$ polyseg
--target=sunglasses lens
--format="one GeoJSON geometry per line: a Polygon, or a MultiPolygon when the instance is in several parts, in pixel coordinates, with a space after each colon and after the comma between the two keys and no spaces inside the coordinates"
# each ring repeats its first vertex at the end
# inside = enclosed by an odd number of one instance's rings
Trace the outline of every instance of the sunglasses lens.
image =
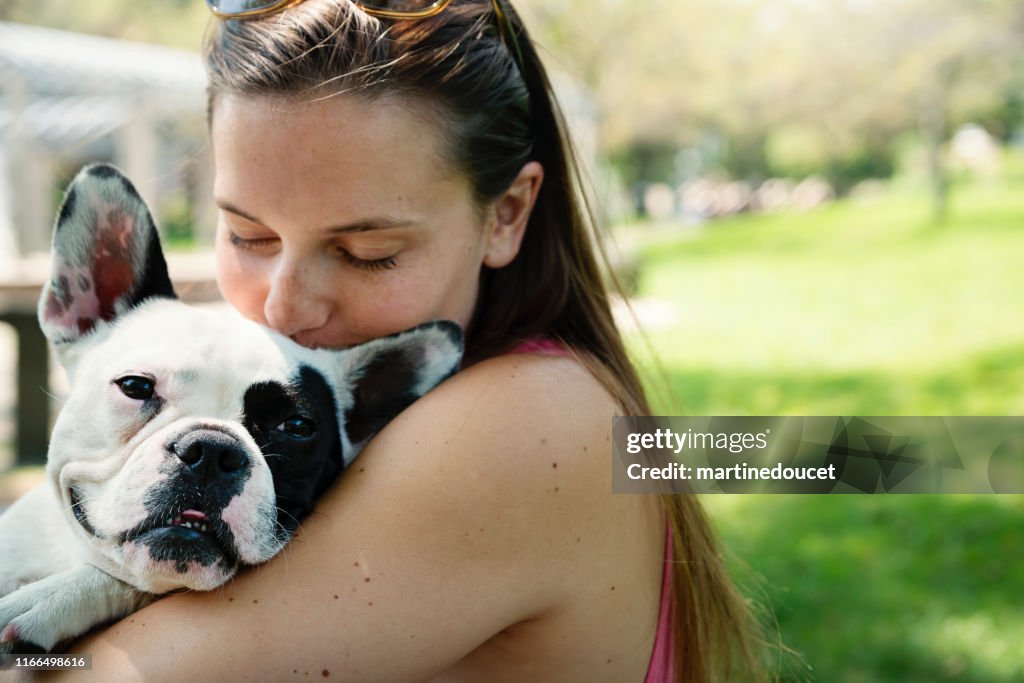
{"type": "Polygon", "coordinates": [[[249,13],[265,11],[283,3],[283,0],[206,0],[207,4],[212,11],[218,14],[227,16],[248,14],[249,13]]]}
{"type": "Polygon", "coordinates": [[[355,4],[363,8],[371,11],[392,12],[399,14],[405,13],[414,14],[431,10],[447,3],[443,0],[357,0],[355,4]]]}

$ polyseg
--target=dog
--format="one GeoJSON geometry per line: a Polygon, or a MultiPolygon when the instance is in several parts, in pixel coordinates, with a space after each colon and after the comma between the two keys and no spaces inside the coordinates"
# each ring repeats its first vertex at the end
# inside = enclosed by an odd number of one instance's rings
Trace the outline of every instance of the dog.
{"type": "Polygon", "coordinates": [[[243,566],[265,562],[282,550],[316,500],[356,456],[365,443],[405,407],[458,370],[463,338],[458,324],[439,321],[343,350],[310,349],[236,314],[193,308],[176,299],[151,213],[129,180],[111,165],[84,167],[69,187],[55,223],[51,280],[44,286],[39,306],[40,325],[69,376],[71,390],[53,429],[46,468],[47,483],[25,494],[0,517],[0,652],[50,650],[98,625],[124,616],[177,589],[211,590],[225,583],[243,566]]]}

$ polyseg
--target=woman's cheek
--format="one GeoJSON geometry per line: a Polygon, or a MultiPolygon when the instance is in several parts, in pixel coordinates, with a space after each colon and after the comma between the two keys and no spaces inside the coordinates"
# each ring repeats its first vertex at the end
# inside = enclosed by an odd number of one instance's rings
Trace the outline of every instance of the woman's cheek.
{"type": "Polygon", "coordinates": [[[350,291],[344,298],[345,306],[340,307],[350,326],[358,329],[361,336],[369,339],[403,331],[436,318],[435,292],[429,281],[416,281],[410,278],[400,277],[375,291],[350,291]]]}
{"type": "Polygon", "coordinates": [[[375,296],[360,296],[352,291],[346,301],[347,305],[341,312],[351,327],[358,329],[361,337],[370,339],[402,331],[419,324],[415,310],[411,310],[410,301],[401,295],[392,292],[375,296]]]}
{"type": "Polygon", "coordinates": [[[267,289],[256,268],[246,267],[244,255],[239,255],[233,247],[218,243],[215,253],[215,261],[216,281],[219,289],[225,300],[245,317],[263,323],[263,304],[266,297],[267,289]]]}

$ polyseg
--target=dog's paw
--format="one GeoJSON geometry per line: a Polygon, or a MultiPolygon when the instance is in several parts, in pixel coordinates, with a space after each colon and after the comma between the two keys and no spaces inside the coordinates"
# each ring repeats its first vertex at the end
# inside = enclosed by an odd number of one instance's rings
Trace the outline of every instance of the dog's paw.
{"type": "Polygon", "coordinates": [[[8,649],[17,647],[19,652],[28,652],[20,647],[34,647],[49,652],[64,641],[83,635],[95,626],[120,618],[144,606],[153,600],[154,596],[144,593],[92,566],[81,565],[24,586],[0,600],[0,644],[8,649]]]}
{"type": "Polygon", "coordinates": [[[4,642],[0,642],[0,655],[9,655],[13,654],[24,655],[37,655],[48,654],[48,650],[33,643],[15,638],[14,640],[4,642]]]}
{"type": "Polygon", "coordinates": [[[52,601],[53,588],[45,586],[46,580],[27,585],[0,599],[0,654],[49,652],[62,638],[61,610],[52,601]]]}

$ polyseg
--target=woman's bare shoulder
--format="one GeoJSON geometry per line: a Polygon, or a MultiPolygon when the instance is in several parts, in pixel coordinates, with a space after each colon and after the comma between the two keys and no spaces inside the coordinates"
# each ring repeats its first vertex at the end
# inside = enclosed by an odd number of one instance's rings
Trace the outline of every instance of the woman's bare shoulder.
{"type": "Polygon", "coordinates": [[[368,446],[366,467],[418,472],[417,480],[405,482],[411,487],[433,486],[446,493],[437,499],[444,515],[461,516],[467,520],[491,517],[494,521],[491,531],[481,533],[478,525],[468,531],[482,543],[484,534],[492,536],[495,546],[559,541],[558,534],[570,535],[584,518],[597,522],[592,503],[604,501],[610,489],[611,419],[618,409],[612,397],[582,365],[571,358],[520,353],[492,358],[459,373],[402,414],[368,446]],[[564,519],[567,528],[559,530],[558,519],[564,519]]]}
{"type": "MultiPolygon", "coordinates": [[[[581,363],[569,357],[534,354],[515,354],[496,357],[477,364],[458,374],[413,406],[382,433],[375,444],[377,450],[384,450],[390,439],[410,436],[409,425],[436,422],[439,434],[460,439],[472,448],[458,455],[472,458],[477,449],[506,451],[513,446],[520,447],[522,456],[561,452],[564,457],[588,452],[597,443],[608,444],[612,416],[619,412],[617,404],[608,392],[581,363]],[[449,431],[457,421],[458,430],[453,434],[449,431]]],[[[570,457],[566,464],[578,461],[580,457],[570,457]]]]}
{"type": "Polygon", "coordinates": [[[490,589],[512,591],[515,617],[502,628],[504,639],[494,648],[482,647],[452,670],[452,680],[496,680],[494,670],[509,669],[508,656],[522,658],[522,679],[538,663],[530,657],[556,643],[557,662],[548,678],[559,681],[569,674],[557,667],[589,672],[594,663],[615,662],[615,671],[636,671],[646,665],[657,609],[664,527],[657,498],[612,494],[611,418],[621,410],[610,394],[581,363],[569,357],[519,354],[494,358],[459,374],[404,414],[373,445],[389,456],[402,451],[398,444],[416,443],[420,429],[432,430],[430,440],[448,451],[430,456],[435,486],[454,485],[438,503],[457,507],[438,518],[463,527],[461,534],[472,542],[478,554],[471,561],[489,564],[490,589]]]}

